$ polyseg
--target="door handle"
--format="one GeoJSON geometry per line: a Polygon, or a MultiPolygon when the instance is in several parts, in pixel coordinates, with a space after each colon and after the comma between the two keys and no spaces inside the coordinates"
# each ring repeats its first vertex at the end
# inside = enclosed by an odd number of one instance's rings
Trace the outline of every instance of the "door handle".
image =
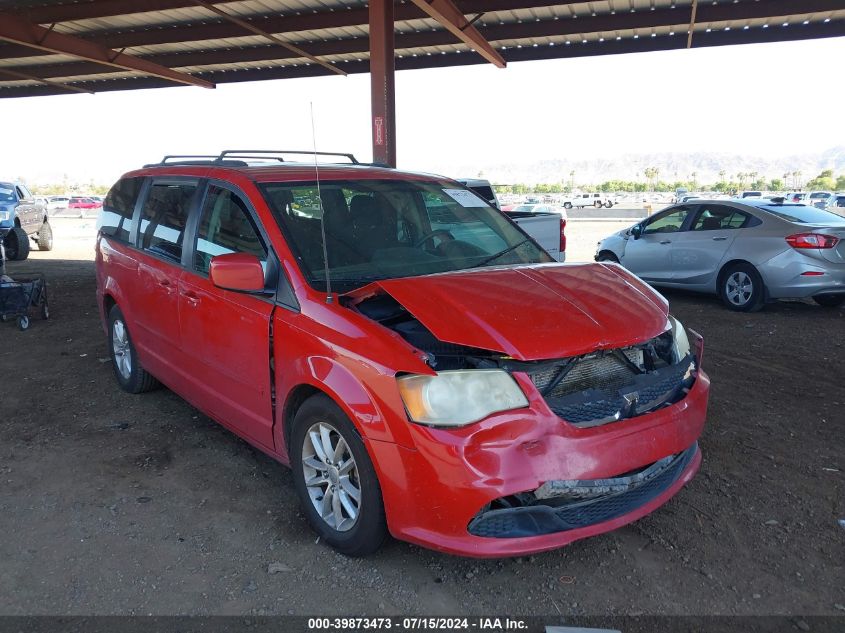
{"type": "Polygon", "coordinates": [[[199,303],[200,299],[193,291],[185,291],[181,293],[181,294],[192,307],[196,307],[199,303]]]}
{"type": "Polygon", "coordinates": [[[659,244],[670,244],[671,242],[671,240],[663,240],[665,241],[660,241],[659,244]]]}
{"type": "Polygon", "coordinates": [[[711,239],[714,241],[726,241],[727,239],[727,237],[715,237],[711,239]]]}

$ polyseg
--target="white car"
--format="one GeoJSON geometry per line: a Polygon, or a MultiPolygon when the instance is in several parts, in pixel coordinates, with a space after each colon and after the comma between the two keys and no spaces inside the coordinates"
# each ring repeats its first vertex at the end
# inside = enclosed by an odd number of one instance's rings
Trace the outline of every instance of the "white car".
{"type": "Polygon", "coordinates": [[[62,209],[67,209],[69,202],[69,197],[65,196],[49,196],[47,204],[47,210],[52,211],[62,209]]]}

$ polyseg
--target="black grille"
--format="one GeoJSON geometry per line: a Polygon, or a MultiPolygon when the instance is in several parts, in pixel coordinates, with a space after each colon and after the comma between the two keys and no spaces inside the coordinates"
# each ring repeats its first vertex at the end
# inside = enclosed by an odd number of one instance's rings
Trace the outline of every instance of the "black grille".
{"type": "MultiPolygon", "coordinates": [[[[595,426],[643,414],[661,406],[675,402],[684,395],[684,387],[691,384],[692,357],[688,356],[676,364],[649,371],[644,371],[642,350],[631,348],[616,353],[608,352],[578,360],[565,375],[558,385],[554,385],[544,396],[549,408],[557,415],[573,425],[585,427],[595,426]],[[617,356],[620,352],[631,362],[626,362],[617,356]],[[635,368],[640,368],[639,374],[635,368]]],[[[547,391],[566,361],[560,365],[531,373],[531,379],[541,392],[547,391]]]]}
{"type": "Polygon", "coordinates": [[[663,471],[639,486],[625,491],[584,500],[577,500],[561,505],[548,505],[545,501],[522,507],[481,511],[468,525],[468,533],[478,536],[496,538],[512,538],[532,536],[561,532],[605,522],[633,511],[656,498],[675,483],[692,460],[698,449],[697,444],[693,444],[690,448],[678,454],[666,466],[663,471]]]}

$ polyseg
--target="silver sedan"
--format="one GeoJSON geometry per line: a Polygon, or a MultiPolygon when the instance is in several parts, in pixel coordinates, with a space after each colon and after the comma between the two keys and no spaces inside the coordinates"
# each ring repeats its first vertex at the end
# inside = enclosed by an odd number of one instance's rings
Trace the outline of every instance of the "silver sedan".
{"type": "Polygon", "coordinates": [[[599,242],[595,260],[619,263],[652,285],[719,294],[728,308],[739,311],[753,311],[761,308],[765,302],[781,298],[811,298],[819,305],[834,307],[845,303],[845,217],[806,205],[783,202],[779,199],[696,201],[669,207],[631,227],[610,236],[599,242]]]}

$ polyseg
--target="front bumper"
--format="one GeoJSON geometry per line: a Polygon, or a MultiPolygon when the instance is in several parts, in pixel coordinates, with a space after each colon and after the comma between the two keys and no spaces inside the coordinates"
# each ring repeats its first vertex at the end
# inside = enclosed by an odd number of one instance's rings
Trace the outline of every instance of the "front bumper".
{"type": "Polygon", "coordinates": [[[580,429],[556,417],[541,398],[531,398],[528,409],[495,415],[477,424],[457,429],[435,429],[411,424],[415,450],[376,440],[369,443],[379,475],[390,532],[397,538],[445,552],[474,557],[516,556],[556,549],[573,541],[613,530],[647,514],[670,499],[696,472],[702,458],[696,444],[704,425],[709,391],[709,378],[701,371],[685,399],[657,411],[603,426],[580,429]],[[595,521],[556,523],[561,529],[532,530],[528,521],[526,530],[488,536],[471,533],[469,525],[493,511],[488,504],[502,498],[532,491],[549,481],[607,479],[640,469],[670,455],[682,454],[683,458],[668,476],[636,498],[626,497],[624,506],[594,514],[595,521]]]}

